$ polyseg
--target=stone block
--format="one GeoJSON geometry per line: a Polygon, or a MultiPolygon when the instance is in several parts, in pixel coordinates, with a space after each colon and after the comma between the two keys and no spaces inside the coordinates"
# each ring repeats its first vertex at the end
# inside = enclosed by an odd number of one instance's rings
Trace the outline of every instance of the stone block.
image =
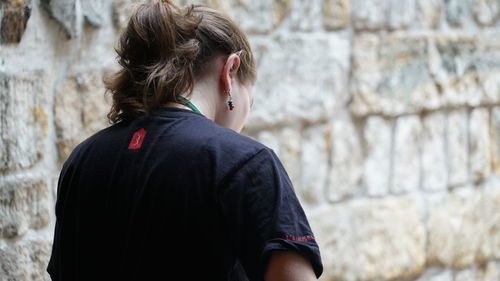
{"type": "Polygon", "coordinates": [[[415,0],[390,0],[390,6],[388,10],[388,20],[387,24],[389,28],[393,30],[398,29],[407,29],[410,25],[414,23],[416,14],[416,5],[415,0]]]}
{"type": "Polygon", "coordinates": [[[364,130],[364,135],[366,151],[363,169],[363,185],[367,190],[368,195],[375,196],[381,196],[387,194],[389,190],[390,178],[392,131],[392,125],[391,121],[386,120],[381,117],[375,116],[367,118],[364,130]]]}
{"type": "Polygon", "coordinates": [[[373,31],[381,29],[388,29],[392,30],[399,29],[405,29],[414,23],[416,15],[416,5],[415,0],[352,0],[352,15],[354,28],[358,30],[368,30],[373,31]]]}
{"type": "Polygon", "coordinates": [[[435,268],[426,268],[426,270],[420,275],[416,281],[453,281],[452,271],[448,270],[444,270],[435,268]]]}
{"type": "Polygon", "coordinates": [[[360,116],[372,114],[382,114],[388,116],[394,116],[436,110],[446,107],[473,107],[497,104],[500,97],[498,93],[500,86],[500,39],[487,39],[499,37],[499,33],[491,31],[476,35],[470,34],[440,35],[436,33],[424,34],[409,34],[395,33],[379,38],[374,38],[374,35],[362,34],[355,36],[353,47],[353,77],[351,83],[353,98],[350,108],[353,114],[360,116]]]}
{"type": "Polygon", "coordinates": [[[324,125],[320,125],[308,128],[303,131],[301,163],[301,181],[298,187],[299,196],[307,203],[317,205],[323,202],[325,198],[328,175],[329,164],[327,146],[328,148],[328,136],[330,135],[329,128],[324,125]]]}
{"type": "Polygon", "coordinates": [[[334,30],[343,29],[347,27],[351,21],[351,0],[323,0],[323,19],[324,27],[328,30],[334,30]]]}
{"type": "Polygon", "coordinates": [[[494,24],[498,19],[500,15],[500,2],[495,0],[474,0],[473,8],[474,16],[474,20],[481,25],[486,26],[494,24]]]}
{"type": "Polygon", "coordinates": [[[448,186],[456,186],[465,184],[468,180],[468,163],[469,159],[468,150],[468,115],[466,109],[461,109],[452,111],[447,114],[446,121],[446,151],[448,167],[448,186]]]}
{"type": "Polygon", "coordinates": [[[324,280],[345,280],[349,281],[362,280],[388,280],[414,277],[422,271],[425,265],[425,246],[426,242],[422,203],[415,197],[404,196],[381,199],[360,199],[332,205],[321,212],[311,216],[311,224],[322,252],[324,267],[324,280]]]}
{"type": "Polygon", "coordinates": [[[355,29],[360,30],[376,30],[384,28],[386,23],[386,15],[390,5],[390,2],[385,0],[352,0],[352,22],[355,29]]]}
{"type": "Polygon", "coordinates": [[[289,13],[291,0],[252,0],[254,1],[246,0],[242,0],[240,1],[231,1],[227,10],[232,19],[244,30],[248,33],[266,34],[270,32],[281,23],[285,16],[289,13]]]}
{"type": "Polygon", "coordinates": [[[493,261],[491,261],[479,265],[476,270],[475,279],[475,280],[482,281],[496,281],[500,280],[500,266],[493,261]]]}
{"type": "Polygon", "coordinates": [[[272,149],[277,155],[280,155],[280,141],[279,137],[276,132],[268,131],[262,131],[257,134],[257,138],[256,138],[258,141],[272,149]]]}
{"type": "Polygon", "coordinates": [[[488,109],[484,108],[477,108],[471,111],[469,119],[469,145],[471,177],[474,182],[483,180],[489,176],[491,172],[491,149],[489,129],[490,122],[488,109]]]}
{"type": "Polygon", "coordinates": [[[477,255],[483,235],[484,225],[479,213],[476,209],[479,205],[481,201],[481,193],[468,188],[462,188],[453,192],[450,196],[432,200],[429,205],[428,234],[429,243],[428,256],[429,263],[437,263],[453,267],[463,267],[471,265],[476,262],[477,255]]]}
{"type": "Polygon", "coordinates": [[[474,57],[474,66],[476,69],[478,82],[481,87],[483,96],[481,100],[481,104],[500,104],[500,32],[495,30],[491,31],[486,31],[479,34],[477,41],[477,52],[479,54],[474,57]]]}
{"type": "Polygon", "coordinates": [[[46,268],[50,257],[51,249],[51,241],[47,240],[24,240],[17,242],[13,245],[0,242],[0,277],[4,280],[28,281],[32,280],[49,281],[50,277],[46,271],[46,268]]]}
{"type": "Polygon", "coordinates": [[[492,109],[491,114],[490,132],[492,137],[491,146],[492,144],[492,168],[494,173],[498,176],[500,176],[500,107],[496,107],[492,109]]]}
{"type": "Polygon", "coordinates": [[[362,116],[370,114],[380,114],[395,116],[407,113],[415,113],[425,109],[437,109],[441,105],[438,94],[438,90],[428,69],[428,63],[429,56],[427,46],[429,41],[423,36],[391,35],[380,40],[368,35],[363,34],[354,40],[353,73],[351,88],[353,92],[353,100],[349,108],[355,115],[362,116]]]}
{"type": "Polygon", "coordinates": [[[474,106],[478,106],[481,102],[483,92],[479,84],[477,68],[475,65],[478,62],[477,57],[477,51],[479,39],[471,35],[460,36],[436,37],[431,47],[436,49],[432,51],[437,51],[436,61],[440,62],[432,71],[435,81],[442,91],[442,98],[443,104],[455,107],[467,105],[474,106]]]}
{"type": "Polygon", "coordinates": [[[0,130],[2,133],[0,137],[0,172],[12,170],[29,168],[36,164],[44,155],[46,139],[48,132],[48,121],[47,102],[48,86],[50,83],[50,77],[43,72],[39,71],[37,72],[13,74],[0,73],[0,100],[2,101],[0,105],[0,130]]]}
{"type": "Polygon", "coordinates": [[[423,117],[421,141],[422,141],[422,188],[427,191],[434,191],[445,190],[447,187],[447,166],[445,148],[446,150],[445,137],[445,114],[441,112],[429,114],[423,117]]]}
{"type": "Polygon", "coordinates": [[[106,115],[110,108],[110,103],[105,99],[104,92],[105,90],[101,78],[101,73],[97,71],[95,72],[82,73],[69,77],[60,92],[56,97],[54,110],[59,158],[60,161],[64,161],[69,155],[75,146],[86,138],[109,125],[107,120],[106,115]]]}
{"type": "Polygon", "coordinates": [[[457,281],[476,281],[475,276],[473,269],[469,268],[465,268],[467,269],[458,270],[460,271],[456,272],[454,280],[457,281]]]}
{"type": "Polygon", "coordinates": [[[77,0],[39,0],[42,6],[49,14],[62,28],[65,34],[68,39],[77,37],[81,33],[81,28],[82,16],[79,10],[77,10],[77,0]]]}
{"type": "Polygon", "coordinates": [[[443,12],[444,5],[442,0],[427,0],[425,1],[417,1],[417,24],[422,28],[426,29],[430,29],[437,28],[440,22],[443,12]]]}
{"type": "Polygon", "coordinates": [[[321,20],[322,7],[320,1],[302,0],[291,0],[291,4],[290,23],[292,30],[297,31],[309,31],[321,28],[321,20]]]}
{"type": "Polygon", "coordinates": [[[0,43],[19,43],[21,40],[27,25],[28,20],[31,14],[31,0],[5,0],[0,2],[0,43]]]}
{"type": "Polygon", "coordinates": [[[449,24],[453,26],[461,26],[464,21],[471,14],[469,14],[472,8],[470,0],[445,0],[446,5],[445,7],[446,15],[446,19],[449,24]]]}
{"type": "Polygon", "coordinates": [[[477,260],[480,262],[491,260],[496,260],[500,259],[500,184],[500,180],[497,178],[492,178],[482,183],[479,187],[482,192],[482,200],[479,206],[476,207],[483,222],[484,230],[478,229],[478,233],[482,233],[483,238],[481,242],[477,260]]]}
{"type": "Polygon", "coordinates": [[[107,15],[106,14],[107,11],[104,0],[85,0],[80,2],[83,16],[86,22],[87,23],[95,27],[99,27],[103,25],[104,19],[107,15]]]}
{"type": "Polygon", "coordinates": [[[286,127],[281,130],[280,135],[281,140],[280,145],[280,158],[293,184],[297,188],[302,181],[301,178],[301,166],[302,144],[302,137],[301,132],[299,128],[290,127],[286,127]]]}
{"type": "Polygon", "coordinates": [[[428,234],[429,242],[428,259],[429,263],[436,263],[451,267],[463,268],[492,259],[498,258],[500,251],[500,230],[498,226],[500,222],[500,183],[496,181],[475,189],[467,187],[455,190],[448,196],[443,196],[439,199],[432,200],[429,206],[428,234]]]}
{"type": "Polygon", "coordinates": [[[391,192],[398,194],[417,191],[420,187],[421,167],[420,157],[421,151],[421,143],[422,125],[419,116],[415,115],[409,115],[397,118],[395,124],[395,130],[393,154],[392,153],[393,163],[392,181],[391,192]]]}
{"type": "Polygon", "coordinates": [[[112,5],[112,15],[114,26],[120,31],[126,28],[132,12],[133,10],[133,3],[137,3],[137,0],[113,0],[112,5]]]}
{"type": "Polygon", "coordinates": [[[363,162],[361,142],[361,137],[351,119],[346,120],[333,120],[331,127],[331,134],[329,143],[331,147],[331,166],[329,174],[328,192],[330,201],[338,201],[352,196],[359,193],[361,185],[361,181],[363,170],[363,162]]]}
{"type": "Polygon", "coordinates": [[[289,35],[279,35],[266,40],[251,37],[253,51],[255,50],[258,68],[258,81],[255,87],[254,94],[255,102],[248,123],[248,128],[255,128],[270,127],[278,125],[289,125],[304,123],[308,124],[321,122],[330,119],[337,109],[344,108],[349,98],[346,84],[349,66],[349,40],[334,34],[326,36],[318,34],[291,34],[289,35]]]}
{"type": "Polygon", "coordinates": [[[31,228],[36,229],[43,227],[50,221],[51,208],[50,203],[50,195],[47,182],[43,180],[16,177],[18,178],[10,179],[0,178],[0,237],[12,238],[21,236],[31,228]]]}

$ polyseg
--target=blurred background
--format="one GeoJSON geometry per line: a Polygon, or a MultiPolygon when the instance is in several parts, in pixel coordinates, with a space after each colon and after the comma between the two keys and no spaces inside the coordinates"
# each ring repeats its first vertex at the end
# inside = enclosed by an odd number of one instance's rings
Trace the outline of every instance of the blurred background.
{"type": "MultiPolygon", "coordinates": [[[[369,281],[373,280],[466,281],[473,280],[500,281],[500,0],[204,0],[206,4],[227,13],[247,32],[258,62],[258,80],[254,91],[255,103],[248,124],[243,133],[273,148],[284,164],[309,218],[321,249],[325,267],[321,280],[369,281]]],[[[131,0],[0,0],[0,280],[49,280],[45,270],[50,252],[54,226],[54,206],[58,176],[62,164],[76,144],[98,130],[108,126],[105,116],[109,108],[109,99],[105,99],[102,76],[117,69],[113,47],[128,18],[131,0]]],[[[184,5],[194,1],[177,1],[184,5]]]]}

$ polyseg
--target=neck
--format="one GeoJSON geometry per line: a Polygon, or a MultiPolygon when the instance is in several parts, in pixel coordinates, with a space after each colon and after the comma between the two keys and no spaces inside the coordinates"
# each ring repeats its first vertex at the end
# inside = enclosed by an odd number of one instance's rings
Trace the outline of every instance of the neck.
{"type": "MultiPolygon", "coordinates": [[[[201,82],[195,84],[192,94],[188,97],[184,95],[182,95],[186,98],[191,101],[205,117],[213,121],[215,120],[216,104],[214,97],[217,93],[209,89],[215,89],[209,85],[206,85],[206,83],[201,82]]],[[[186,105],[179,104],[179,103],[170,102],[165,105],[168,107],[172,107],[181,108],[185,109],[192,110],[191,108],[186,105]]]]}
{"type": "Polygon", "coordinates": [[[191,95],[188,99],[194,104],[205,117],[213,121],[215,120],[215,104],[211,98],[210,100],[211,94],[211,93],[199,91],[195,86],[191,95]]]}

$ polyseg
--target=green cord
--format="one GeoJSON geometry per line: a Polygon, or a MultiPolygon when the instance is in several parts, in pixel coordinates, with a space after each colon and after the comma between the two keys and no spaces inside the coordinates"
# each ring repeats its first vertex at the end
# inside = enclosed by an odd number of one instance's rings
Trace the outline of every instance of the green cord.
{"type": "Polygon", "coordinates": [[[177,99],[178,99],[178,103],[182,104],[189,107],[194,111],[198,113],[202,114],[194,104],[190,101],[184,97],[182,96],[178,96],[177,99]]]}

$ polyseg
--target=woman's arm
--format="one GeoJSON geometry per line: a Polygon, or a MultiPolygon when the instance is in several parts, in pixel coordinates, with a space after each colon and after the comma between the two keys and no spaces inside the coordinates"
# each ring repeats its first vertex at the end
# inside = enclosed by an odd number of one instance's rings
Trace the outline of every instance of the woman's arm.
{"type": "Polygon", "coordinates": [[[267,281],[302,281],[317,280],[315,274],[311,265],[307,259],[306,259],[298,253],[291,251],[272,251],[267,268],[264,279],[267,281]]]}

